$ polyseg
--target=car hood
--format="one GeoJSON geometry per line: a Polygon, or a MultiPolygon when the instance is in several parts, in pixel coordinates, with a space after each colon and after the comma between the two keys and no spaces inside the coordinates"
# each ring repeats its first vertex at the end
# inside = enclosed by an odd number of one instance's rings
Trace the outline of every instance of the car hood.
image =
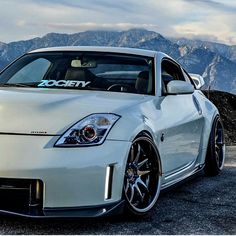
{"type": "Polygon", "coordinates": [[[119,110],[127,108],[141,102],[145,96],[134,94],[130,94],[111,92],[88,91],[74,90],[26,88],[2,88],[0,91],[0,133],[9,133],[51,135],[60,135],[75,123],[87,116],[93,113],[115,113],[119,114],[119,110]]]}

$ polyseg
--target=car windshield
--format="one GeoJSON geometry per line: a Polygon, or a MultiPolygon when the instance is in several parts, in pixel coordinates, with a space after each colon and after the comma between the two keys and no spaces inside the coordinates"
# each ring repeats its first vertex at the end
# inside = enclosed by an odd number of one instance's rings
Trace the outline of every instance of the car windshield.
{"type": "Polygon", "coordinates": [[[11,65],[0,74],[0,86],[8,87],[28,87],[41,88],[69,89],[109,91],[144,94],[154,94],[153,57],[136,56],[114,53],[92,52],[45,52],[43,53],[36,53],[26,54],[11,65]]]}

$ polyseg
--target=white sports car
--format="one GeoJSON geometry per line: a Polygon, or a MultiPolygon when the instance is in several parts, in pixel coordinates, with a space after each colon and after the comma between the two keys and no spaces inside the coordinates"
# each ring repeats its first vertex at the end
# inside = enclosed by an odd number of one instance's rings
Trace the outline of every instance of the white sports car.
{"type": "Polygon", "coordinates": [[[0,79],[0,213],[37,217],[94,217],[119,213],[123,211],[136,215],[142,215],[152,209],[158,198],[160,191],[204,169],[207,175],[217,175],[224,166],[225,150],[223,128],[217,108],[207,99],[199,89],[203,84],[202,78],[195,75],[191,76],[175,61],[164,53],[138,49],[103,47],[61,47],[35,50],[22,56],[1,72],[0,79]]]}

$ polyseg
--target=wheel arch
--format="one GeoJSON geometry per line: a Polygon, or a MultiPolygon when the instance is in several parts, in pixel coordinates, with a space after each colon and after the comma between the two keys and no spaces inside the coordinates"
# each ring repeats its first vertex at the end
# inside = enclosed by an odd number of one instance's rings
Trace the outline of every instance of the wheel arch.
{"type": "MultiPolygon", "coordinates": [[[[157,160],[157,162],[155,161],[158,167],[158,171],[155,172],[157,176],[159,176],[157,181],[158,183],[158,185],[156,185],[156,194],[152,203],[151,208],[154,206],[157,200],[161,189],[162,179],[162,168],[160,154],[158,148],[157,148],[151,135],[147,130],[143,130],[139,132],[132,141],[132,145],[133,143],[142,141],[140,142],[146,141],[150,143],[154,152],[152,157],[154,157],[154,153],[156,153],[155,156],[157,160]]],[[[124,186],[125,182],[125,172],[127,167],[127,165],[123,174],[124,175],[123,184],[122,186],[124,186]]],[[[127,157],[126,163],[128,163],[128,159],[130,158],[130,152],[129,150],[127,157]]],[[[124,191],[122,191],[122,198],[124,198],[124,191]]],[[[124,190],[124,187],[123,188],[124,190]]]]}
{"type": "Polygon", "coordinates": [[[220,114],[216,114],[214,118],[212,123],[211,130],[208,140],[208,147],[206,153],[204,162],[205,164],[204,171],[205,169],[205,174],[209,176],[213,176],[218,175],[221,170],[223,169],[225,157],[225,145],[224,128],[223,123],[221,119],[220,114]],[[220,137],[220,139],[217,138],[220,137]],[[218,156],[218,158],[215,157],[218,156]],[[216,148],[217,145],[217,150],[216,148]]]}
{"type": "Polygon", "coordinates": [[[212,114],[211,119],[208,119],[205,121],[204,130],[202,137],[203,142],[202,143],[201,147],[202,153],[201,164],[204,164],[206,159],[208,145],[212,129],[212,128],[214,124],[216,119],[219,118],[220,118],[220,112],[219,114],[218,110],[214,110],[216,111],[212,114]]]}

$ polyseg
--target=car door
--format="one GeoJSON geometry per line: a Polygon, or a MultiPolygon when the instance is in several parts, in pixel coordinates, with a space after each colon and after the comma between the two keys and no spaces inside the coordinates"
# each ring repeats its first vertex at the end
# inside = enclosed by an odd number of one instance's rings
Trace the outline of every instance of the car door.
{"type": "Polygon", "coordinates": [[[166,93],[167,85],[171,80],[189,80],[184,76],[182,68],[170,59],[163,59],[161,64],[162,86],[162,96],[161,109],[163,130],[162,137],[162,142],[160,146],[160,151],[162,159],[162,166],[165,176],[170,176],[180,171],[193,168],[199,153],[199,149],[204,120],[199,104],[193,94],[187,94],[169,95],[166,93]]]}

